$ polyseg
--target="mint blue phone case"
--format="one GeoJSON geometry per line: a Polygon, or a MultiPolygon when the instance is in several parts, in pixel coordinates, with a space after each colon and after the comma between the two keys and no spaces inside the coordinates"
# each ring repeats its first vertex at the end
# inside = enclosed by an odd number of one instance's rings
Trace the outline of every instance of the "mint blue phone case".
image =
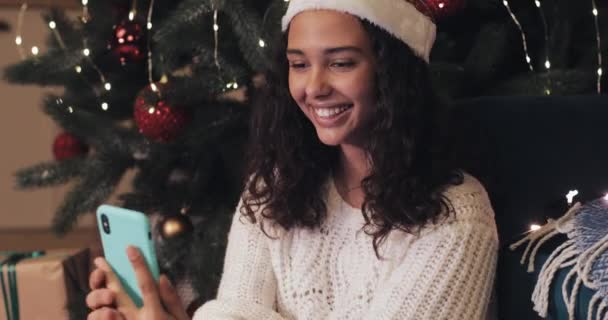
{"type": "Polygon", "coordinates": [[[135,304],[140,308],[143,304],[142,296],[138,285],[135,273],[129,260],[126,254],[126,248],[130,245],[136,246],[141,252],[145,259],[149,269],[157,282],[159,278],[159,269],[156,257],[154,244],[151,238],[150,227],[150,222],[146,215],[140,212],[108,205],[100,205],[96,213],[99,231],[103,247],[105,259],[106,259],[121,282],[123,287],[135,304]]]}

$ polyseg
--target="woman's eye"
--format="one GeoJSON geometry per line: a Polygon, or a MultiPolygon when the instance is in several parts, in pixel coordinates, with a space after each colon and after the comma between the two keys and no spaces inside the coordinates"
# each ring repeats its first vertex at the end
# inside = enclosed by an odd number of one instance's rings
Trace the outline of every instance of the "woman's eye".
{"type": "Polygon", "coordinates": [[[306,67],[306,64],[304,63],[296,63],[294,62],[289,64],[290,68],[297,69],[301,69],[306,67]]]}
{"type": "Polygon", "coordinates": [[[332,67],[344,69],[345,68],[350,68],[354,66],[355,64],[354,62],[350,61],[338,61],[340,62],[335,62],[331,64],[332,67]]]}

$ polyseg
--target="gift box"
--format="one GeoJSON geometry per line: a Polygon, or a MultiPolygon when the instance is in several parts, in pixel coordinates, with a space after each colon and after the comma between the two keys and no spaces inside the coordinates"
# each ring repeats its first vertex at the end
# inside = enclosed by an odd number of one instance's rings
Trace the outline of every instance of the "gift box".
{"type": "Polygon", "coordinates": [[[2,275],[1,281],[2,287],[2,298],[0,310],[0,320],[22,320],[75,319],[83,315],[74,315],[71,310],[84,305],[84,296],[86,295],[91,262],[89,249],[66,249],[64,250],[51,250],[44,252],[0,252],[0,259],[2,275]]]}

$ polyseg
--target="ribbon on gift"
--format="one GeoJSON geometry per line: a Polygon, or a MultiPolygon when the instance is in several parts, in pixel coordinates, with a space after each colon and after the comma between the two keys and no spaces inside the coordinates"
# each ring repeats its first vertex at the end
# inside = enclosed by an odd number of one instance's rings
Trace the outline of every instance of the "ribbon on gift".
{"type": "Polygon", "coordinates": [[[0,284],[2,291],[3,298],[6,316],[6,319],[11,320],[19,320],[20,317],[19,312],[19,306],[17,284],[17,279],[16,266],[18,262],[24,259],[40,257],[46,253],[44,251],[22,252],[6,252],[0,251],[0,255],[8,257],[1,261],[0,262],[0,284]],[[4,269],[5,264],[7,267],[7,280],[5,280],[4,269]],[[8,280],[8,286],[6,283],[8,280]]]}

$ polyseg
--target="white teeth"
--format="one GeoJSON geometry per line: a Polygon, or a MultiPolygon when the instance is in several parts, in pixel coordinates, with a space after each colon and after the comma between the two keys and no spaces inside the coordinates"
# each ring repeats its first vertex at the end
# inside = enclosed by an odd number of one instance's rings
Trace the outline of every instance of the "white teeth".
{"type": "Polygon", "coordinates": [[[341,113],[350,108],[350,105],[344,105],[339,107],[331,108],[314,108],[315,113],[320,117],[332,117],[340,113],[341,113]]]}

